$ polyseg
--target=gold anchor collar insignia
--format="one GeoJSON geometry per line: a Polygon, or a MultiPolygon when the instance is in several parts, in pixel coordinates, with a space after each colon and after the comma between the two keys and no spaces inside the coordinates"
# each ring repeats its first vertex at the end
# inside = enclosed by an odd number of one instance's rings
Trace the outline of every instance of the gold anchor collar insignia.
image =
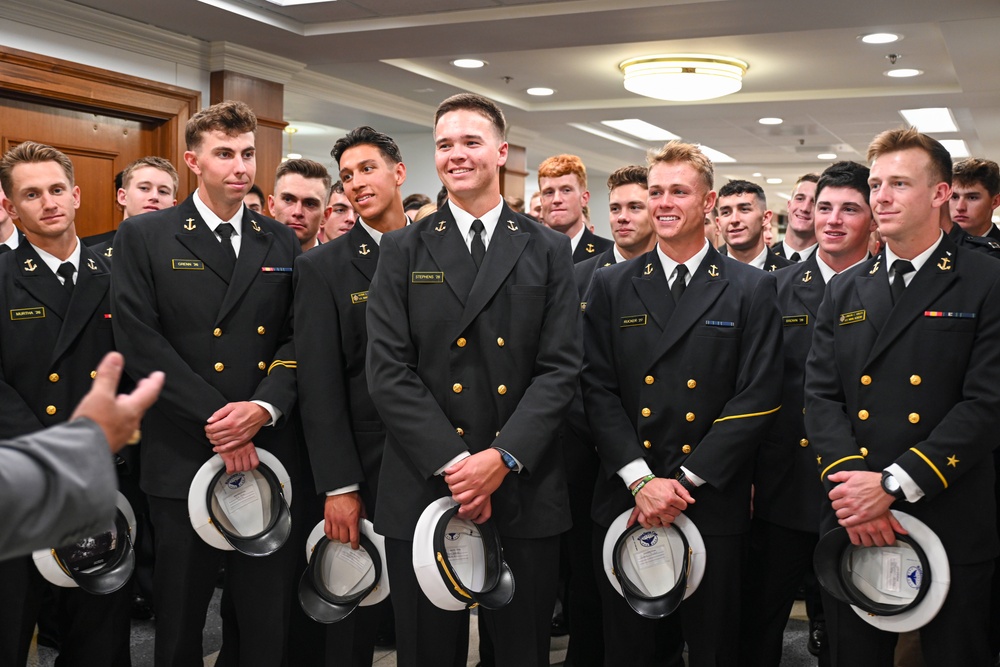
{"type": "Polygon", "coordinates": [[[585,249],[587,253],[594,253],[596,250],[593,244],[594,243],[588,243],[585,249]]]}
{"type": "Polygon", "coordinates": [[[185,226],[184,224],[184,229],[188,230],[189,231],[194,230],[196,227],[194,218],[187,218],[185,226]]]}
{"type": "Polygon", "coordinates": [[[251,226],[253,230],[257,232],[261,232],[261,229],[258,224],[257,221],[252,219],[251,222],[251,226]]]}
{"type": "Polygon", "coordinates": [[[812,279],[812,275],[811,270],[807,270],[803,276],[802,281],[802,282],[807,283],[811,281],[812,279]]]}
{"type": "Polygon", "coordinates": [[[942,257],[936,265],[939,270],[944,271],[948,271],[952,270],[952,266],[951,261],[948,257],[942,257]]]}
{"type": "Polygon", "coordinates": [[[869,272],[869,275],[873,275],[877,273],[879,269],[880,265],[880,259],[876,261],[876,262],[872,268],[869,272]]]}
{"type": "Polygon", "coordinates": [[[25,260],[24,264],[26,271],[31,272],[35,271],[37,268],[37,266],[30,257],[29,259],[25,260]]]}
{"type": "Polygon", "coordinates": [[[709,266],[708,275],[711,277],[718,277],[719,273],[718,272],[718,266],[713,264],[709,266]]]}
{"type": "Polygon", "coordinates": [[[103,254],[107,257],[112,257],[113,253],[113,247],[108,247],[103,254]]]}
{"type": "Polygon", "coordinates": [[[445,231],[447,225],[445,220],[440,220],[434,229],[438,232],[442,232],[445,231]]]}
{"type": "Polygon", "coordinates": [[[510,231],[519,231],[519,227],[518,226],[514,220],[508,220],[507,222],[507,226],[510,231]]]}
{"type": "Polygon", "coordinates": [[[644,275],[648,276],[652,274],[654,270],[653,265],[652,263],[647,263],[644,269],[644,275]]]}
{"type": "Polygon", "coordinates": [[[368,248],[366,243],[362,243],[359,248],[359,254],[365,256],[367,255],[371,252],[368,248]]]}
{"type": "Polygon", "coordinates": [[[88,268],[93,271],[97,270],[98,267],[92,258],[88,258],[87,263],[88,268]]]}

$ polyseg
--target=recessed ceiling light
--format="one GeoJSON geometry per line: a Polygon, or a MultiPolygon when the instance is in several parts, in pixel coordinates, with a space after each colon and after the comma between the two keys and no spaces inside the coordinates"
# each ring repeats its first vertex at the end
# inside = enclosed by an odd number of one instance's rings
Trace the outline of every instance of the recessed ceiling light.
{"type": "Polygon", "coordinates": [[[780,184],[783,182],[781,178],[766,178],[766,183],[771,185],[780,184]]]}
{"type": "Polygon", "coordinates": [[[617,135],[607,132],[595,127],[580,123],[568,123],[568,125],[577,129],[605,139],[640,150],[646,150],[646,147],[617,135]]]}
{"type": "Polygon", "coordinates": [[[462,68],[467,68],[471,69],[484,67],[487,63],[483,60],[467,58],[468,59],[456,59],[451,62],[454,66],[462,68]]]}
{"type": "Polygon", "coordinates": [[[895,42],[902,38],[899,34],[880,32],[882,33],[873,33],[860,36],[861,41],[867,44],[886,44],[895,42]]]}
{"type": "Polygon", "coordinates": [[[296,153],[288,153],[286,156],[287,159],[300,159],[302,158],[302,154],[296,153]]]}
{"type": "Polygon", "coordinates": [[[699,147],[702,153],[714,163],[734,163],[738,161],[736,159],[722,152],[701,144],[699,147]]]}
{"type": "Polygon", "coordinates": [[[526,93],[533,96],[549,96],[554,94],[554,89],[546,87],[533,87],[527,89],[526,93]]]}
{"type": "Polygon", "coordinates": [[[817,155],[817,159],[822,160],[834,160],[837,158],[837,154],[833,153],[821,153],[817,155]]]}
{"type": "Polygon", "coordinates": [[[631,118],[633,119],[610,120],[600,121],[604,125],[647,141],[668,141],[681,138],[680,137],[660,127],[639,119],[631,118]]]}
{"type": "Polygon", "coordinates": [[[950,109],[945,107],[931,108],[907,109],[899,112],[909,125],[924,133],[957,132],[958,128],[950,109]]]}
{"type": "Polygon", "coordinates": [[[753,177],[758,178],[762,176],[762,173],[760,172],[755,172],[750,175],[753,177]]]}
{"type": "Polygon", "coordinates": [[[922,70],[909,68],[898,68],[884,72],[884,75],[893,78],[905,78],[918,76],[924,73],[922,70]]]}
{"type": "Polygon", "coordinates": [[[778,125],[783,123],[783,119],[776,117],[763,117],[758,120],[759,123],[763,125],[778,125]]]}
{"type": "Polygon", "coordinates": [[[967,143],[963,140],[957,139],[952,139],[950,140],[940,140],[940,142],[950,154],[952,158],[963,158],[971,156],[967,143]]]}

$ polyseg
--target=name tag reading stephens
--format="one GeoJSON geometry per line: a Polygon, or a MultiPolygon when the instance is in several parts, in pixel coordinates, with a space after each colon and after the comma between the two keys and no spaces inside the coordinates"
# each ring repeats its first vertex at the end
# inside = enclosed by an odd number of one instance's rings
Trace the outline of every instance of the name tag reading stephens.
{"type": "Polygon", "coordinates": [[[411,272],[411,283],[416,284],[439,284],[444,282],[444,272],[411,272]]]}
{"type": "Polygon", "coordinates": [[[171,263],[173,270],[204,270],[204,264],[201,260],[183,259],[172,259],[171,263]]]}
{"type": "Polygon", "coordinates": [[[626,316],[621,318],[620,324],[620,328],[643,326],[647,325],[648,321],[648,314],[642,314],[640,315],[626,316]]]}
{"type": "Polygon", "coordinates": [[[239,534],[248,536],[261,533],[264,528],[264,519],[260,500],[261,496],[256,477],[250,472],[238,472],[220,479],[216,487],[215,494],[226,516],[239,534]]]}

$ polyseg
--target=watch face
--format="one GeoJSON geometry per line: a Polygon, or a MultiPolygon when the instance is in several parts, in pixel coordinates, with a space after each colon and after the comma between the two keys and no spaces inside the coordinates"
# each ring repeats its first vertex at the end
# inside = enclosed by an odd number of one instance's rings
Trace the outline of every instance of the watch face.
{"type": "Polygon", "coordinates": [[[882,484],[884,488],[888,493],[893,494],[898,493],[900,489],[900,485],[898,481],[894,476],[890,475],[883,476],[882,484]]]}

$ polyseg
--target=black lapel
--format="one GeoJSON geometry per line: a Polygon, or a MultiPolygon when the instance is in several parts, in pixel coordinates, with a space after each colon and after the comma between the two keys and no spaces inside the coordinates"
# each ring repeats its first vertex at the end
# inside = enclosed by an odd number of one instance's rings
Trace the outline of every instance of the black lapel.
{"type": "Polygon", "coordinates": [[[459,323],[458,332],[463,331],[479,314],[505,282],[531,238],[531,234],[521,229],[516,215],[504,204],[481,267],[475,279],[459,323]]]}
{"type": "MultiPolygon", "coordinates": [[[[878,356],[917,318],[945,291],[957,280],[955,265],[957,260],[954,243],[946,235],[922,268],[918,271],[900,297],[899,301],[892,308],[890,295],[889,304],[891,310],[869,354],[866,365],[878,356]]],[[[889,289],[887,276],[883,277],[887,294],[889,289]]]]}
{"type": "MultiPolygon", "coordinates": [[[[667,278],[661,264],[658,254],[655,249],[646,254],[636,262],[636,274],[631,278],[634,289],[650,315],[662,331],[673,314],[674,304],[668,288],[667,278]]],[[[641,315],[641,313],[627,313],[626,316],[641,315]]]]}
{"type": "MultiPolygon", "coordinates": [[[[421,237],[437,268],[441,269],[444,274],[444,279],[464,307],[474,283],[477,273],[470,251],[464,240],[451,212],[450,206],[446,205],[436,213],[430,221],[426,231],[421,231],[421,237]]],[[[434,267],[414,266],[410,268],[417,271],[429,271],[434,267]]]]}
{"type": "MultiPolygon", "coordinates": [[[[228,284],[232,278],[232,262],[226,251],[215,234],[202,219],[192,199],[196,195],[192,195],[178,206],[179,223],[176,230],[176,238],[182,244],[198,259],[204,262],[206,266],[214,272],[228,284]]],[[[179,257],[174,259],[191,259],[179,257]]]]}
{"type": "Polygon", "coordinates": [[[790,267],[786,271],[795,271],[796,275],[792,283],[793,288],[792,293],[810,314],[814,321],[825,292],[825,283],[819,269],[815,250],[807,259],[794,268],[790,267]]]}
{"type": "Polygon", "coordinates": [[[236,305],[261,272],[265,258],[274,240],[272,233],[264,230],[253,217],[252,212],[244,207],[244,212],[241,230],[242,235],[239,254],[229,287],[221,305],[217,321],[221,322],[236,305]]]}
{"type": "MultiPolygon", "coordinates": [[[[80,264],[77,275],[77,281],[58,337],[52,353],[53,363],[65,354],[73,342],[92,320],[94,311],[102,304],[107,296],[110,285],[110,274],[95,253],[88,246],[82,246],[81,251],[80,264]]],[[[101,315],[111,315],[109,310],[101,315]]]]}
{"type": "Polygon", "coordinates": [[[38,300],[54,314],[65,320],[66,313],[70,300],[70,295],[57,277],[40,258],[31,244],[23,240],[14,251],[17,258],[16,263],[20,271],[20,284],[33,297],[38,300]]]}
{"type": "Polygon", "coordinates": [[[379,255],[379,247],[364,227],[358,223],[349,232],[349,244],[353,253],[352,262],[370,284],[376,268],[379,255]]]}

